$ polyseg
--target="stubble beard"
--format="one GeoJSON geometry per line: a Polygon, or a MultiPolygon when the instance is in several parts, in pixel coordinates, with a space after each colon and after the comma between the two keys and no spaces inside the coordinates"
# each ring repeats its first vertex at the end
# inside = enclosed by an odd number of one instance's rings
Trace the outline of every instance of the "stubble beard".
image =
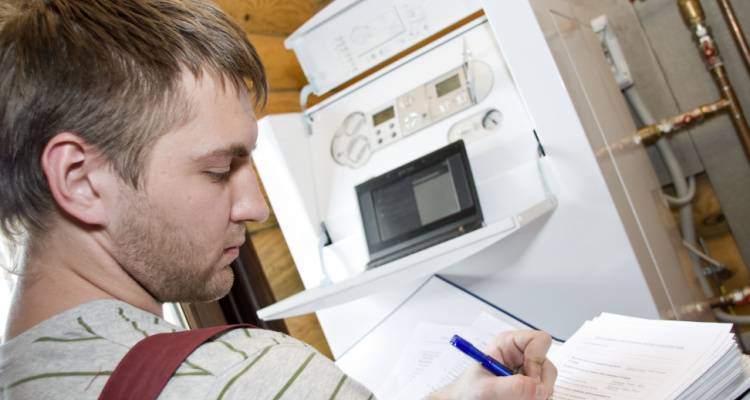
{"type": "MultiPolygon", "coordinates": [[[[168,220],[144,195],[123,195],[127,198],[120,223],[113,231],[114,255],[123,269],[155,299],[160,302],[202,302],[213,301],[226,295],[231,288],[234,276],[232,269],[225,266],[219,268],[215,265],[221,255],[200,243],[211,243],[207,240],[200,242],[191,237],[189,221],[183,221],[184,225],[168,220]]],[[[221,249],[222,238],[214,238],[219,244],[214,249],[221,249]]],[[[194,234],[200,235],[200,231],[194,228],[194,234]]]]}

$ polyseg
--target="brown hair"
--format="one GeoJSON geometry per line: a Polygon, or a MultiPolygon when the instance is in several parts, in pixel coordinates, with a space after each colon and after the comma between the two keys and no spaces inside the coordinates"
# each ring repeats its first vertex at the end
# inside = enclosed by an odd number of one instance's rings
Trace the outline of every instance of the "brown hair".
{"type": "Polygon", "coordinates": [[[43,227],[47,214],[55,207],[41,167],[40,157],[48,141],[59,132],[74,132],[100,151],[124,180],[137,188],[150,144],[171,128],[188,120],[190,104],[180,87],[182,70],[188,70],[197,78],[207,71],[223,80],[229,79],[237,90],[246,90],[244,79],[251,85],[256,105],[266,104],[267,86],[264,69],[253,46],[249,43],[244,32],[213,4],[199,0],[3,0],[0,9],[0,156],[0,231],[10,238],[43,227]]]}

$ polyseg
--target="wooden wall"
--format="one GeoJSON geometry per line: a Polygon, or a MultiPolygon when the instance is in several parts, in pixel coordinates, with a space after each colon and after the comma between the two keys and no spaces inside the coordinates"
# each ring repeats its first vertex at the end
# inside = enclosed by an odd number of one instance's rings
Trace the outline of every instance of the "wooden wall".
{"type": "MultiPolygon", "coordinates": [[[[221,7],[246,31],[251,42],[257,49],[266,68],[270,91],[268,104],[265,109],[258,111],[258,118],[270,114],[299,111],[299,91],[307,83],[303,73],[292,52],[284,48],[284,39],[330,1],[327,0],[214,0],[221,7]]],[[[303,290],[303,285],[273,214],[265,224],[248,224],[251,240],[276,298],[282,299],[303,290]]],[[[331,358],[331,353],[314,313],[304,316],[285,320],[291,335],[308,343],[331,358]]]]}

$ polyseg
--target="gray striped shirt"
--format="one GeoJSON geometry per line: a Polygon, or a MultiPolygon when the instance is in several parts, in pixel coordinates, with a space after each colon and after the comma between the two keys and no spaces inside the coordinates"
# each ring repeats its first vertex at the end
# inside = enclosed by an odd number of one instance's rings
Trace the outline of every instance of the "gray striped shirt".
{"type": "MultiPolygon", "coordinates": [[[[85,304],[50,318],[0,346],[0,399],[97,399],[108,377],[129,349],[145,336],[179,329],[160,318],[122,302],[113,300],[101,300],[85,304]]],[[[238,329],[219,336],[216,340],[203,345],[190,355],[171,379],[159,398],[167,400],[210,399],[368,399],[373,396],[365,387],[345,375],[331,361],[311,347],[291,337],[275,332],[257,329],[238,329]]]]}

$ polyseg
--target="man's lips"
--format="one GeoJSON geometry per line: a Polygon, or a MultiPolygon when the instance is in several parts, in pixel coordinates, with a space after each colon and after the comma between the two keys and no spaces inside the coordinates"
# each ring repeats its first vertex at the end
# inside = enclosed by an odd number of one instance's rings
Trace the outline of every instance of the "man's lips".
{"type": "Polygon", "coordinates": [[[239,247],[241,247],[245,242],[244,236],[241,240],[235,241],[233,245],[232,243],[230,246],[224,248],[224,254],[226,255],[230,255],[234,258],[236,258],[239,254],[239,247]]]}
{"type": "Polygon", "coordinates": [[[239,256],[239,247],[230,247],[224,249],[224,254],[227,255],[231,256],[233,258],[237,258],[235,257],[239,256]]]}

